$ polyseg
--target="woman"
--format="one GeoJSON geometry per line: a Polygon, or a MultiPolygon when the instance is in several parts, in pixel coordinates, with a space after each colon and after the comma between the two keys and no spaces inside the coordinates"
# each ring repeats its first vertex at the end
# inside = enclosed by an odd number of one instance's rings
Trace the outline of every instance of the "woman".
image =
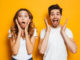
{"type": "Polygon", "coordinates": [[[12,60],[32,60],[32,54],[35,42],[37,36],[37,32],[33,24],[33,17],[29,10],[25,9],[21,9],[17,11],[15,15],[13,20],[14,24],[9,31],[9,36],[8,37],[10,41],[10,43],[12,54],[12,60]]]}

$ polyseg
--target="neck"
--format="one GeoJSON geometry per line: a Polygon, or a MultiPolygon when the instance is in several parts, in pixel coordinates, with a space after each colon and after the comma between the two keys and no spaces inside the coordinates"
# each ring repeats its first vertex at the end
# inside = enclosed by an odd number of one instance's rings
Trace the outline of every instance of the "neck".
{"type": "Polygon", "coordinates": [[[55,27],[53,25],[52,27],[56,29],[57,28],[61,27],[60,23],[59,25],[55,27]]]}
{"type": "Polygon", "coordinates": [[[25,36],[25,34],[24,30],[22,30],[21,35],[24,39],[25,36]]]}

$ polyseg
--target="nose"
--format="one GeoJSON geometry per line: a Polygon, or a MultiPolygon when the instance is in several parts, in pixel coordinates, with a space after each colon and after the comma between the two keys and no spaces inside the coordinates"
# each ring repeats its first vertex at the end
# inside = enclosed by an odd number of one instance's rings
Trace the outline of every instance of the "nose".
{"type": "Polygon", "coordinates": [[[22,17],[22,20],[24,20],[24,17],[22,17]]]}
{"type": "Polygon", "coordinates": [[[57,18],[56,14],[55,16],[54,14],[54,18],[57,18]]]}

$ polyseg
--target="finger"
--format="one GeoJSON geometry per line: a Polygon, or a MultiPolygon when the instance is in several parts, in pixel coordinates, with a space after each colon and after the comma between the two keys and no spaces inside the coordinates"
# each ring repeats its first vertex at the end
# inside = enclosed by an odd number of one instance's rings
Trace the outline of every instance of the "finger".
{"type": "Polygon", "coordinates": [[[25,29],[28,28],[30,21],[31,20],[29,20],[26,25],[25,29]]]}
{"type": "Polygon", "coordinates": [[[31,21],[32,20],[29,20],[29,24],[31,21]]]}
{"type": "Polygon", "coordinates": [[[18,22],[16,18],[16,23],[18,26],[18,22]]]}
{"type": "Polygon", "coordinates": [[[18,27],[20,27],[17,19],[16,18],[16,23],[18,27]]]}
{"type": "Polygon", "coordinates": [[[47,19],[45,17],[45,23],[48,25],[47,19]]]}
{"type": "Polygon", "coordinates": [[[29,25],[31,21],[29,19],[28,24],[29,25]]]}
{"type": "Polygon", "coordinates": [[[31,22],[28,22],[28,26],[29,24],[31,22]]]}
{"type": "Polygon", "coordinates": [[[66,21],[64,25],[64,27],[66,27],[68,20],[67,18],[66,21]]]}

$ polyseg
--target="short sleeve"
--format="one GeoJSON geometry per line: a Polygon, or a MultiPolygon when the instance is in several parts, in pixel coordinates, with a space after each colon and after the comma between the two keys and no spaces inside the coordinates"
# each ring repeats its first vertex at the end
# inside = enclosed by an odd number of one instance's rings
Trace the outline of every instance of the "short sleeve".
{"type": "Polygon", "coordinates": [[[37,37],[37,29],[35,27],[34,31],[34,35],[33,36],[37,37]]]}
{"type": "Polygon", "coordinates": [[[12,37],[11,30],[9,28],[8,35],[8,39],[12,37]]]}
{"type": "Polygon", "coordinates": [[[69,38],[73,38],[73,35],[71,30],[67,28],[66,27],[66,31],[65,31],[67,35],[69,38]]]}
{"type": "Polygon", "coordinates": [[[40,39],[43,39],[45,35],[45,29],[43,29],[40,34],[40,39]]]}

